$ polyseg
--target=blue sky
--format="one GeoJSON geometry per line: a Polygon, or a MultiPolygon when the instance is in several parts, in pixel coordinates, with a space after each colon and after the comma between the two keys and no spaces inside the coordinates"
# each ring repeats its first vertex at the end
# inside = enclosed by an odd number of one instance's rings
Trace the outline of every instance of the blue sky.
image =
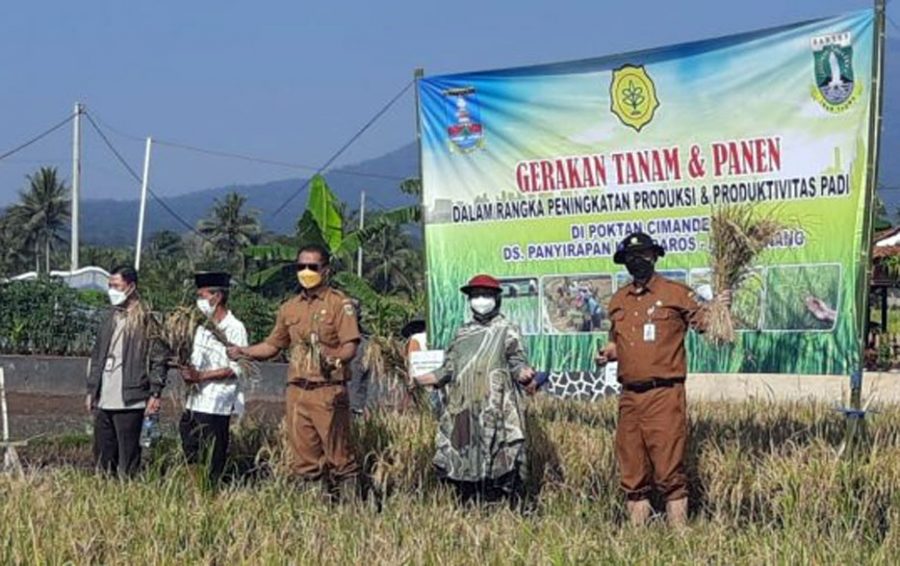
{"type": "MultiPolygon", "coordinates": [[[[105,123],[124,132],[314,166],[322,163],[412,78],[413,68],[424,67],[428,75],[592,57],[735,33],[870,7],[870,2],[847,0],[725,2],[718,0],[636,2],[582,1],[452,2],[309,2],[157,1],[140,3],[107,0],[34,2],[6,2],[0,22],[0,85],[0,153],[65,117],[77,99],[105,123]]],[[[155,153],[151,181],[162,194],[170,195],[234,183],[250,183],[300,176],[300,171],[209,157],[160,146],[155,153]]],[[[0,163],[0,205],[14,200],[26,174],[42,164],[56,164],[68,179],[71,171],[71,129],[66,129],[0,163]]],[[[85,124],[83,198],[136,198],[139,188],[85,124]]],[[[338,162],[347,163],[377,156],[415,140],[412,90],[338,162]]],[[[141,143],[112,133],[111,139],[138,170],[144,151],[141,143]]],[[[888,14],[895,20],[896,6],[889,5],[888,14]]]]}

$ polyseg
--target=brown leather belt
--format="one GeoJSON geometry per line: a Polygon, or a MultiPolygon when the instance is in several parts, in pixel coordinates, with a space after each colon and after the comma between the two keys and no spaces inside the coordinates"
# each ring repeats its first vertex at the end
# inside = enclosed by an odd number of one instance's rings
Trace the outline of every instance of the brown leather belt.
{"type": "Polygon", "coordinates": [[[659,379],[654,379],[647,381],[628,382],[622,384],[623,390],[632,392],[643,393],[658,388],[669,388],[673,387],[677,384],[681,384],[685,382],[684,376],[679,378],[659,379]]]}
{"type": "Polygon", "coordinates": [[[290,386],[294,386],[304,390],[314,390],[331,386],[344,386],[346,382],[338,381],[312,381],[304,379],[299,379],[288,382],[290,386]]]}

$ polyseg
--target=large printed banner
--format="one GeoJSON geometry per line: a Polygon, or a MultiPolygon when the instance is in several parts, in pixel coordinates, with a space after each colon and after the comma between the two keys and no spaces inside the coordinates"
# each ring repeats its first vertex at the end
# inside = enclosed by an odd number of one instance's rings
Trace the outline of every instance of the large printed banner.
{"type": "Polygon", "coordinates": [[[666,276],[692,286],[700,298],[711,298],[709,247],[710,211],[725,204],[750,203],[761,213],[775,213],[785,228],[735,295],[733,312],[740,332],[737,344],[717,349],[692,332],[688,343],[691,371],[847,374],[858,365],[860,259],[866,204],[874,14],[871,9],[846,16],[742,35],[610,57],[550,65],[424,78],[419,82],[422,160],[429,288],[430,339],[442,348],[469,314],[459,287],[475,273],[487,272],[504,281],[503,312],[522,327],[534,366],[555,371],[591,369],[595,349],[608,339],[607,305],[612,294],[630,279],[612,260],[617,242],[636,229],[653,236],[668,252],[657,268],[666,276]]]}

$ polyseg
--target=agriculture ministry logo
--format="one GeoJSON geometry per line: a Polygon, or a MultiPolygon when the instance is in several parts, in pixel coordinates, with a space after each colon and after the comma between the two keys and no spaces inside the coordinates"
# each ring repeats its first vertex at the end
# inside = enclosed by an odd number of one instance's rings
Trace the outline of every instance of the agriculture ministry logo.
{"type": "Polygon", "coordinates": [[[835,113],[848,109],[859,96],[862,90],[862,84],[854,80],[852,40],[850,31],[811,38],[811,45],[813,53],[815,84],[811,95],[827,110],[835,113]]]}
{"type": "Polygon", "coordinates": [[[655,111],[660,104],[657,98],[655,86],[644,66],[625,65],[614,71],[610,88],[611,110],[625,125],[633,128],[638,132],[653,119],[655,111]]]}
{"type": "Polygon", "coordinates": [[[447,130],[451,151],[467,153],[484,147],[484,129],[480,116],[480,106],[476,97],[475,87],[468,87],[446,89],[443,93],[447,102],[448,123],[447,130]]]}

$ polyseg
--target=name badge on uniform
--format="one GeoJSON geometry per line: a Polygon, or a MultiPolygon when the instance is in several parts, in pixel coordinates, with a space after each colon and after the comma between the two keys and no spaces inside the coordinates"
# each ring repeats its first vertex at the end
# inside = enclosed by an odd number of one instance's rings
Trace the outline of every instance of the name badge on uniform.
{"type": "Polygon", "coordinates": [[[111,356],[110,356],[106,358],[105,363],[104,369],[108,372],[113,370],[115,363],[115,358],[111,356]]]}
{"type": "Polygon", "coordinates": [[[644,326],[644,342],[655,342],[656,336],[656,328],[655,324],[651,323],[646,323],[644,326]]]}

